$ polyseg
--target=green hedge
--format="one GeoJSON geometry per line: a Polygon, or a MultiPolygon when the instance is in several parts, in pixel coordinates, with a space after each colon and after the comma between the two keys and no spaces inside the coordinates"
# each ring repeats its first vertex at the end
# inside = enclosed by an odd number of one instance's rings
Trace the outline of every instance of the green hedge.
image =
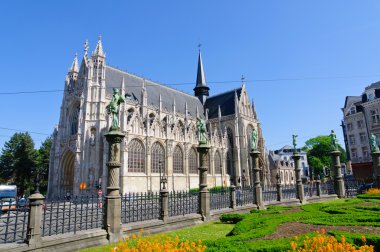
{"type": "Polygon", "coordinates": [[[222,214],[219,219],[222,223],[226,223],[235,224],[241,221],[245,218],[245,215],[239,214],[222,214]]]}
{"type": "Polygon", "coordinates": [[[340,242],[340,237],[343,235],[345,237],[346,241],[358,247],[362,246],[364,244],[361,239],[362,235],[366,237],[366,244],[369,245],[373,245],[375,251],[380,251],[380,235],[372,234],[354,233],[339,231],[332,231],[327,233],[334,235],[340,242]]]}

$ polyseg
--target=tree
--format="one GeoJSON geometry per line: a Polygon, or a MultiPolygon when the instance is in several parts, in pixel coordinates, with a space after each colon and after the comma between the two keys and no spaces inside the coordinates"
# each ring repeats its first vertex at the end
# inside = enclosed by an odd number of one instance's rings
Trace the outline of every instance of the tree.
{"type": "Polygon", "coordinates": [[[48,178],[49,167],[50,159],[50,153],[52,142],[52,138],[50,135],[41,145],[37,152],[37,158],[36,163],[37,163],[35,172],[34,172],[36,177],[38,175],[40,183],[40,192],[44,194],[45,193],[47,192],[48,178]]]}
{"type": "MultiPolygon", "coordinates": [[[[319,136],[310,139],[305,142],[306,146],[302,149],[307,152],[309,167],[313,168],[315,174],[323,174],[323,167],[327,166],[331,169],[333,163],[330,152],[331,152],[330,140],[330,136],[319,136]]],[[[341,162],[346,162],[346,154],[343,148],[338,144],[338,148],[341,153],[341,162]]]]}
{"type": "Polygon", "coordinates": [[[32,180],[32,172],[36,167],[36,152],[34,148],[34,143],[29,133],[15,133],[8,142],[6,142],[2,151],[0,158],[0,175],[5,181],[13,183],[17,186],[19,195],[25,194],[29,194],[32,186],[34,184],[32,180]]]}

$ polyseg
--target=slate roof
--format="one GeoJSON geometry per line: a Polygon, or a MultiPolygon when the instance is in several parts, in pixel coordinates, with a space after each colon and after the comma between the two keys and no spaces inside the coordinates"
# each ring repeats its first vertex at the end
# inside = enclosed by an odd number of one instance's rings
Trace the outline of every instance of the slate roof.
{"type": "Polygon", "coordinates": [[[240,89],[233,90],[223,93],[210,97],[207,98],[205,105],[205,109],[208,109],[208,118],[210,119],[219,117],[218,116],[218,105],[220,105],[221,112],[221,116],[225,116],[235,114],[235,104],[234,100],[235,96],[235,90],[239,99],[240,97],[242,88],[238,88],[240,89]]]}
{"type": "MultiPolygon", "coordinates": [[[[196,109],[198,109],[199,116],[204,117],[204,112],[202,104],[197,97],[188,94],[172,88],[145,79],[145,84],[147,92],[147,98],[148,106],[152,105],[159,108],[159,97],[161,93],[162,108],[168,111],[173,111],[173,102],[175,99],[176,107],[176,112],[183,114],[185,114],[185,104],[187,103],[189,115],[196,118],[196,109]]],[[[125,90],[126,94],[130,94],[132,99],[137,100],[141,105],[141,95],[143,82],[143,78],[107,65],[105,74],[106,82],[106,91],[107,95],[112,95],[112,88],[116,87],[120,89],[123,78],[124,76],[125,90]]]]}
{"type": "Polygon", "coordinates": [[[373,83],[365,88],[365,90],[374,89],[380,88],[380,81],[373,83]]]}

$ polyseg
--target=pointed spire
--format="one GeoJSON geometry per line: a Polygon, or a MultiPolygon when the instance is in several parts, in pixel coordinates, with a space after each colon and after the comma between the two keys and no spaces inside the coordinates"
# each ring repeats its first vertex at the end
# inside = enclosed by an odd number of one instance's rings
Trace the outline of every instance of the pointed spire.
{"type": "Polygon", "coordinates": [[[206,99],[209,95],[209,88],[206,83],[205,75],[204,70],[201,53],[200,49],[199,51],[198,62],[197,77],[196,81],[196,85],[194,89],[194,95],[198,97],[202,104],[203,105],[205,104],[206,100],[206,99]]]}
{"type": "Polygon", "coordinates": [[[242,86],[245,86],[245,76],[243,75],[241,75],[242,86]]]}
{"type": "Polygon", "coordinates": [[[221,114],[221,109],[219,104],[218,107],[218,117],[220,121],[222,115],[221,114]]]}
{"type": "Polygon", "coordinates": [[[124,75],[121,82],[121,94],[123,95],[125,92],[125,82],[124,75]]]}
{"type": "Polygon", "coordinates": [[[71,66],[69,70],[69,72],[77,72],[78,74],[79,70],[78,63],[78,58],[76,57],[78,57],[77,53],[76,53],[73,61],[71,66]]]}
{"type": "Polygon", "coordinates": [[[99,35],[97,45],[94,52],[94,55],[105,57],[105,55],[103,51],[102,40],[100,39],[102,39],[101,35],[99,35]]]}
{"type": "Polygon", "coordinates": [[[89,47],[88,43],[88,39],[87,38],[84,44],[84,58],[86,58],[87,60],[88,56],[88,51],[89,47]]]}
{"type": "Polygon", "coordinates": [[[162,108],[162,97],[160,92],[159,97],[159,109],[161,112],[162,108]]]}
{"type": "Polygon", "coordinates": [[[188,106],[186,101],[185,106],[185,118],[187,118],[188,114],[188,106]]]}

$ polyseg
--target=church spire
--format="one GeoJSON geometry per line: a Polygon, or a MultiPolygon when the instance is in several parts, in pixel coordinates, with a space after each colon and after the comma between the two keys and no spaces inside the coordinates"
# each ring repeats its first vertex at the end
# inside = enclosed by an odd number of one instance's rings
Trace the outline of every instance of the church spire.
{"type": "Polygon", "coordinates": [[[205,75],[203,65],[201,53],[201,52],[199,49],[198,64],[197,74],[196,85],[194,91],[195,96],[197,96],[203,105],[205,104],[206,100],[209,95],[209,88],[206,83],[205,75]]]}
{"type": "Polygon", "coordinates": [[[77,53],[76,53],[73,61],[71,66],[69,70],[69,72],[72,72],[70,73],[74,72],[78,73],[79,72],[78,61],[78,57],[77,53]]]}
{"type": "Polygon", "coordinates": [[[102,39],[101,35],[99,35],[97,45],[93,54],[94,55],[98,56],[105,57],[105,55],[103,49],[102,42],[101,38],[102,39]]]}

